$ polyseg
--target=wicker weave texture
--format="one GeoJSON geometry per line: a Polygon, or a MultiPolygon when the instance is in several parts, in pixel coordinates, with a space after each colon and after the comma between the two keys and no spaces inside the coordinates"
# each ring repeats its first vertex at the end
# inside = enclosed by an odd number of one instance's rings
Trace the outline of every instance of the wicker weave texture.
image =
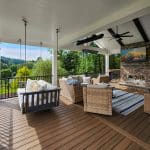
{"type": "Polygon", "coordinates": [[[92,81],[93,84],[102,83],[100,82],[109,83],[110,81],[109,76],[98,76],[97,78],[93,78],[92,81]]]}
{"type": "Polygon", "coordinates": [[[65,80],[59,79],[59,83],[61,90],[61,94],[60,92],[61,96],[65,97],[65,98],[73,103],[75,103],[83,101],[83,89],[81,85],[68,85],[65,80]]]}
{"type": "Polygon", "coordinates": [[[144,96],[144,112],[149,113],[150,115],[150,93],[145,93],[144,96]]]}
{"type": "Polygon", "coordinates": [[[112,115],[112,89],[110,88],[101,88],[97,87],[96,89],[93,85],[93,89],[92,87],[84,87],[83,91],[84,99],[84,111],[88,112],[99,113],[99,114],[112,115]]]}

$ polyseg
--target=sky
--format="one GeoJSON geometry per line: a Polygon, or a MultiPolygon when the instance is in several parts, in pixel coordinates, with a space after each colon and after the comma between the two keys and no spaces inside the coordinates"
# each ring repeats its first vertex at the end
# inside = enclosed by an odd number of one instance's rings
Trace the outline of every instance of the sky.
{"type": "MultiPolygon", "coordinates": [[[[0,56],[8,57],[10,58],[23,59],[24,61],[25,57],[25,50],[24,45],[21,45],[21,54],[20,51],[20,46],[19,44],[5,43],[1,42],[0,45],[0,56]]],[[[26,59],[29,60],[35,60],[39,57],[42,57],[44,59],[51,59],[51,54],[48,52],[49,48],[42,47],[32,46],[28,46],[27,44],[26,51],[26,59]]]]}

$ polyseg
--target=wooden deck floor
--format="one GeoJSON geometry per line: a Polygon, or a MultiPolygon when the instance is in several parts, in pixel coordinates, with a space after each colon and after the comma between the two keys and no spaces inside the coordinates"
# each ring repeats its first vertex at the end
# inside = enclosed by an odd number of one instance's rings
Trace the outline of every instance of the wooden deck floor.
{"type": "Polygon", "coordinates": [[[46,149],[50,150],[57,149],[63,150],[74,149],[78,150],[83,149],[95,150],[96,149],[102,149],[106,150],[111,149],[122,150],[127,149],[131,150],[146,149],[150,149],[150,127],[149,116],[142,115],[138,111],[136,118],[133,113],[130,118],[134,118],[129,120],[125,119],[118,116],[108,117],[87,113],[84,113],[82,108],[75,105],[68,105],[60,104],[60,106],[49,111],[45,111],[36,113],[31,113],[26,115],[22,115],[19,108],[17,98],[0,101],[0,149],[18,149],[22,150],[27,149],[36,149],[34,150],[42,149],[46,149]],[[136,122],[135,125],[131,124],[132,122],[136,122]],[[137,116],[141,120],[136,119],[137,116]],[[140,124],[136,129],[136,125],[140,124]],[[133,136],[137,134],[141,136],[133,136]],[[133,134],[129,132],[132,130],[133,134]],[[147,129],[146,124],[148,127],[147,129]],[[148,118],[148,120],[145,119],[148,118]],[[139,127],[142,126],[142,128],[139,127]]]}

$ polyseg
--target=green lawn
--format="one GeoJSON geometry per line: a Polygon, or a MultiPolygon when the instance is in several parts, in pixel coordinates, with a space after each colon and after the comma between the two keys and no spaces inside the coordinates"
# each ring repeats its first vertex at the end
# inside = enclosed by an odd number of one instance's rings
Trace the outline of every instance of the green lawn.
{"type": "Polygon", "coordinates": [[[5,84],[2,84],[0,87],[0,95],[3,94],[7,93],[6,94],[9,92],[11,94],[13,94],[17,92],[17,88],[13,88],[10,86],[8,90],[8,83],[6,87],[5,88],[5,84]]]}

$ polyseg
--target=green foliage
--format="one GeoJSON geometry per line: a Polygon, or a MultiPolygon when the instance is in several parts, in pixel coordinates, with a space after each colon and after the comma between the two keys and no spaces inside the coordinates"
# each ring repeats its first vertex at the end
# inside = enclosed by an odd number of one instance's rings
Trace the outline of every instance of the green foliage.
{"type": "Polygon", "coordinates": [[[96,53],[89,53],[91,52],[84,53],[80,52],[80,59],[78,67],[78,74],[82,74],[86,73],[91,74],[96,74],[101,73],[103,72],[104,56],[96,53]]]}
{"type": "Polygon", "coordinates": [[[12,72],[12,76],[15,76],[17,71],[17,65],[13,64],[10,66],[10,68],[12,72]]]}
{"type": "Polygon", "coordinates": [[[75,74],[78,70],[78,65],[80,60],[79,57],[79,52],[75,51],[67,51],[69,52],[65,53],[61,59],[63,62],[63,63],[62,67],[67,70],[69,74],[75,74]]]}
{"type": "Polygon", "coordinates": [[[58,68],[57,66],[58,76],[67,76],[68,74],[67,70],[66,69],[62,67],[62,63],[59,59],[58,62],[58,66],[57,64],[58,68]]]}
{"type": "Polygon", "coordinates": [[[19,77],[30,76],[31,72],[26,66],[23,66],[23,67],[17,70],[16,78],[17,77],[19,77]]]}
{"type": "Polygon", "coordinates": [[[0,62],[1,69],[8,69],[8,65],[2,62],[0,62]]]}
{"type": "MultiPolygon", "coordinates": [[[[93,74],[104,73],[105,67],[105,59],[104,55],[98,54],[97,52],[93,51],[83,51],[85,52],[79,51],[59,50],[58,53],[58,66],[57,71],[60,76],[72,74],[86,74],[84,73],[93,74]]],[[[43,60],[39,57],[36,61],[27,61],[26,63],[26,67],[24,67],[23,60],[12,59],[3,57],[0,63],[1,67],[0,73],[2,78],[5,78],[13,76],[31,76],[29,75],[36,76],[50,76],[52,72],[51,70],[52,68],[52,62],[49,60],[43,60]],[[21,62],[20,63],[20,64],[17,63],[21,62]],[[19,68],[18,70],[16,69],[19,68]]],[[[119,69],[120,67],[120,55],[111,55],[110,58],[110,69],[119,69]]],[[[96,47],[98,46],[91,42],[91,46],[96,47]]],[[[49,51],[51,52],[51,48],[49,51]]]]}
{"type": "Polygon", "coordinates": [[[4,69],[0,71],[1,77],[2,78],[4,78],[11,77],[12,73],[11,69],[4,69]]]}
{"type": "MultiPolygon", "coordinates": [[[[25,66],[23,66],[23,67],[18,69],[16,75],[16,77],[23,77],[30,76],[31,72],[32,71],[25,66]]],[[[21,82],[23,82],[21,81],[26,82],[26,78],[19,78],[19,80],[18,79],[13,79],[11,83],[11,88],[17,89],[19,84],[19,81],[21,82]]]]}
{"type": "Polygon", "coordinates": [[[51,73],[52,65],[50,60],[40,60],[36,62],[33,67],[32,71],[31,75],[32,73],[32,76],[46,76],[51,75],[51,73]]]}
{"type": "Polygon", "coordinates": [[[32,69],[34,65],[35,62],[33,61],[28,61],[26,64],[27,68],[32,69]]]}
{"type": "Polygon", "coordinates": [[[118,55],[111,55],[110,58],[110,62],[109,60],[110,64],[109,62],[110,69],[120,69],[120,54],[116,54],[118,55]]]}

